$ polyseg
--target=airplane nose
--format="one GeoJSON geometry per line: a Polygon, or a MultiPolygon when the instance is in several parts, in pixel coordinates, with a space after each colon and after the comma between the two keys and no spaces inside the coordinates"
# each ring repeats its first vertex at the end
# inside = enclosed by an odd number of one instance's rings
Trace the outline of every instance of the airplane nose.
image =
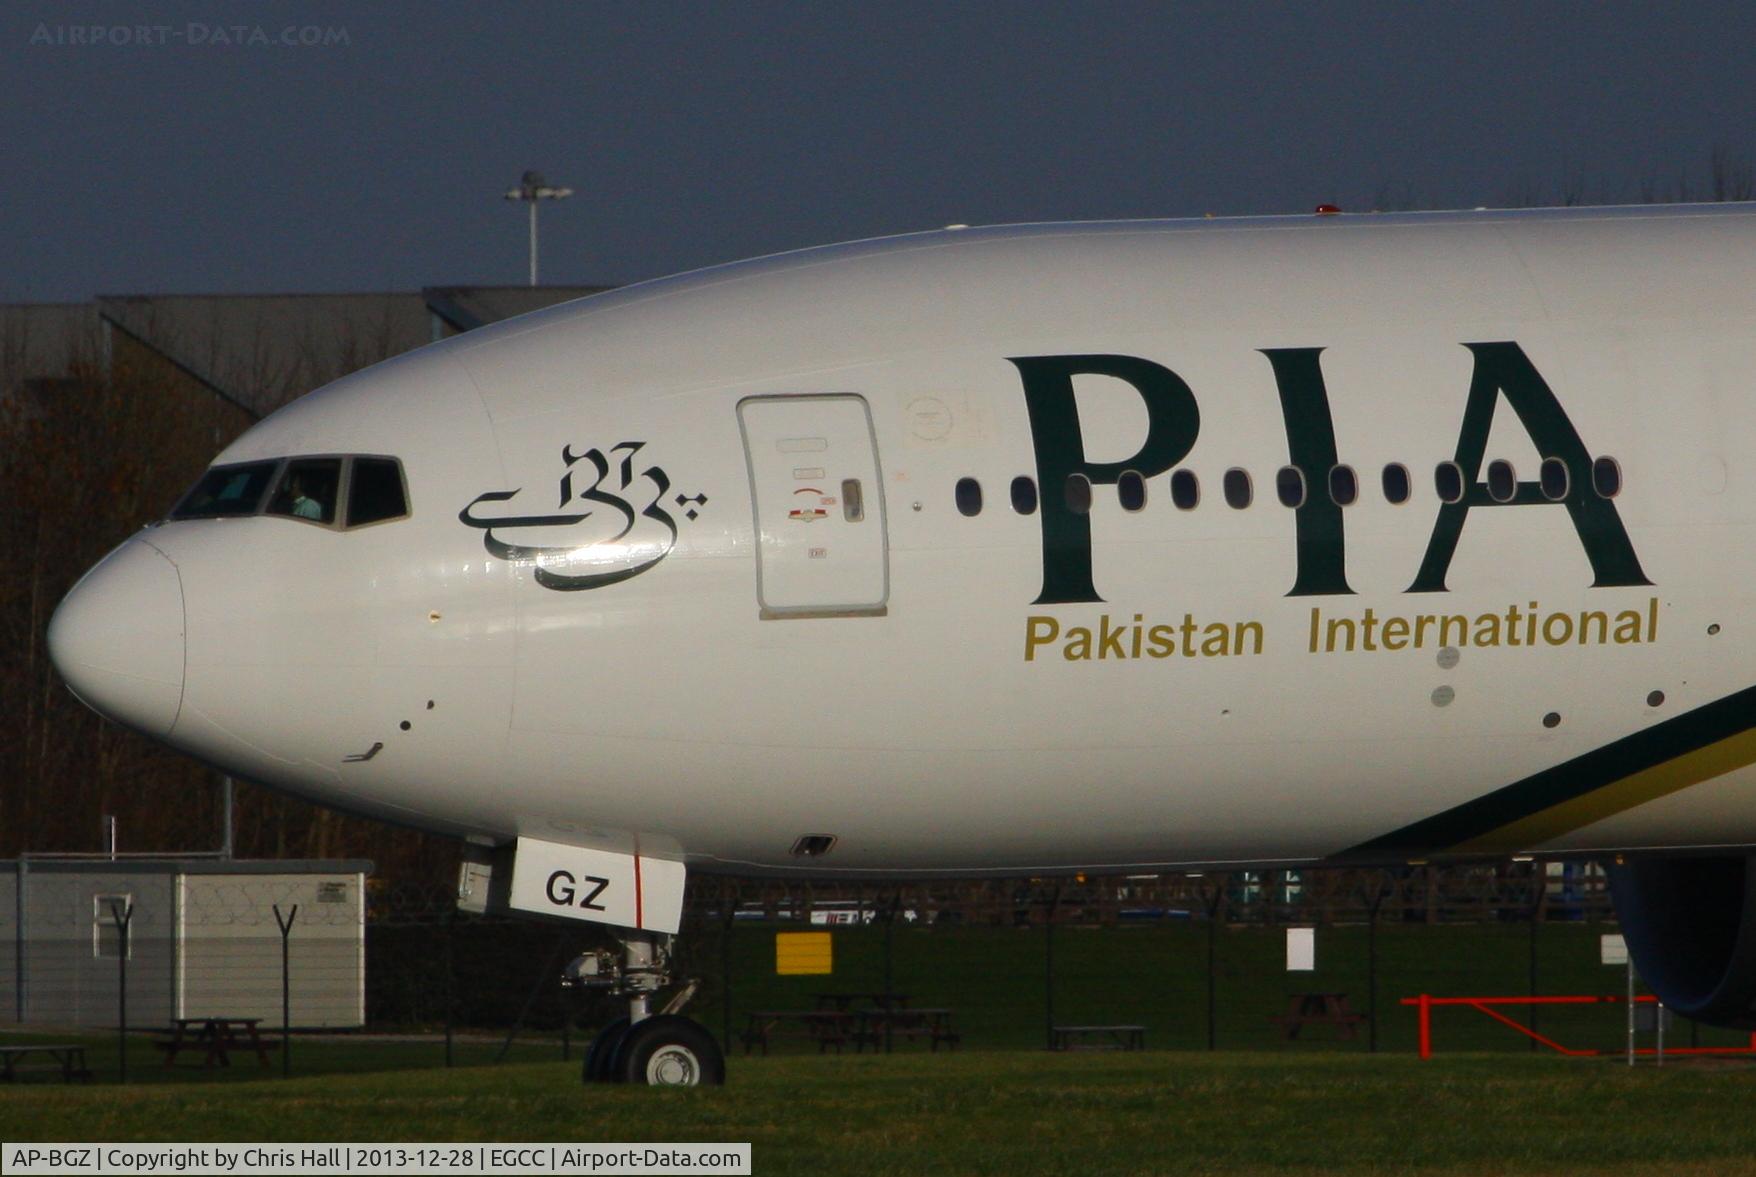
{"type": "Polygon", "coordinates": [[[182,702],[185,662],[185,620],[182,584],[176,564],[151,544],[137,537],[115,550],[78,582],[56,609],[47,632],[49,654],[58,672],[81,701],[110,719],[154,737],[167,737],[175,724],[182,702]]]}

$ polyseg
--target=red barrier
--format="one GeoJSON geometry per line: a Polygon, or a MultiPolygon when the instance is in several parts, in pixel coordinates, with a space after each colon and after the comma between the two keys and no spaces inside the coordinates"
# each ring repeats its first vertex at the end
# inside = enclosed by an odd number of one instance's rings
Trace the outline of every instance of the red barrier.
{"type": "MultiPolygon", "coordinates": [[[[1419,1021],[1419,1057],[1429,1059],[1432,1053],[1431,1016],[1435,1006],[1468,1006],[1502,1023],[1554,1051],[1569,1056],[1596,1056],[1603,1053],[1595,1049],[1576,1049],[1567,1047],[1489,1007],[1503,1005],[1554,1005],[1627,1004],[1628,998],[1618,995],[1591,996],[1443,997],[1437,997],[1422,993],[1416,997],[1401,999],[1401,1004],[1417,1006],[1419,1021]]],[[[1752,1033],[1749,1046],[1736,1047],[1665,1047],[1666,1055],[1729,1055],[1756,1054],[1756,1033],[1752,1033]]],[[[1657,998],[1651,995],[1638,995],[1633,999],[1636,1004],[1656,1004],[1657,998]]],[[[1635,1054],[1654,1054],[1656,1048],[1637,1048],[1635,1054]]]]}

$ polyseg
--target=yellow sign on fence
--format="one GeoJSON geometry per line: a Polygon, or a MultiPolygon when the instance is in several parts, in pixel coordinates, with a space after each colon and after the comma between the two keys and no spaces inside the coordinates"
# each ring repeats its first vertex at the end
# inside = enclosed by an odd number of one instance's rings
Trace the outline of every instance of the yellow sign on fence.
{"type": "Polygon", "coordinates": [[[776,933],[776,971],[778,975],[823,975],[832,973],[832,953],[831,932],[812,932],[808,933],[776,933]]]}

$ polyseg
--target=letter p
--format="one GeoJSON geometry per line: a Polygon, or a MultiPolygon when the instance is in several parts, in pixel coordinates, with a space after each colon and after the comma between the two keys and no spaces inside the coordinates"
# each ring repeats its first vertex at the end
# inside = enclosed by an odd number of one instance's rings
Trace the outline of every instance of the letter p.
{"type": "Polygon", "coordinates": [[[1037,466],[1042,534],[1043,582],[1036,604],[1102,601],[1093,584],[1090,519],[1087,513],[1074,510],[1066,497],[1070,476],[1080,474],[1095,485],[1114,485],[1126,470],[1150,477],[1170,469],[1188,454],[1199,432],[1199,410],[1191,389],[1176,373],[1152,361],[1123,355],[1068,355],[1009,358],[1021,373],[1037,466]],[[1100,375],[1119,379],[1132,386],[1143,399],[1148,415],[1147,433],[1135,455],[1119,462],[1099,463],[1086,459],[1073,380],[1076,375],[1100,375]]]}

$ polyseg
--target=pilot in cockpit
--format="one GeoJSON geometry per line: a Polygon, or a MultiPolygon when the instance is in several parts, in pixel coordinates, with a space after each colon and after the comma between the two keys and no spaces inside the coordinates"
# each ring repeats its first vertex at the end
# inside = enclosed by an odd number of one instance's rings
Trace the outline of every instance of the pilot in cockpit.
{"type": "Polygon", "coordinates": [[[296,473],[289,478],[290,509],[289,513],[298,517],[314,520],[322,520],[326,514],[322,504],[308,494],[304,479],[296,473]]]}
{"type": "Polygon", "coordinates": [[[337,458],[295,460],[289,463],[267,509],[270,514],[299,518],[327,526],[334,520],[341,479],[341,459],[337,458]]]}

